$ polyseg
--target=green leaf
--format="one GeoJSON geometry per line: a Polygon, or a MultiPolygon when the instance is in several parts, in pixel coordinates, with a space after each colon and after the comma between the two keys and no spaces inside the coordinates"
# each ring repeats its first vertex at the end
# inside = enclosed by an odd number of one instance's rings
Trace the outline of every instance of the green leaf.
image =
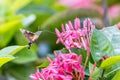
{"type": "Polygon", "coordinates": [[[94,65],[93,64],[89,62],[89,73],[91,74],[93,75],[91,75],[93,80],[97,80],[100,76],[100,69],[96,67],[94,71],[92,73],[92,70],[94,65]]]}
{"type": "Polygon", "coordinates": [[[22,20],[22,24],[26,27],[30,26],[35,20],[36,18],[36,16],[32,14],[22,20]]]}
{"type": "Polygon", "coordinates": [[[87,51],[83,49],[79,48],[81,49],[77,48],[71,48],[71,51],[79,55],[81,54],[85,54],[86,56],[87,51]]]}
{"type": "Polygon", "coordinates": [[[40,68],[44,68],[48,66],[49,64],[48,60],[47,62],[46,60],[44,63],[37,67],[40,68]]]}
{"type": "Polygon", "coordinates": [[[29,49],[25,48],[24,49],[20,51],[20,52],[15,55],[16,57],[16,59],[12,61],[15,63],[19,64],[23,64],[34,61],[38,59],[36,52],[37,51],[31,50],[33,49],[27,50],[29,49]]]}
{"type": "Polygon", "coordinates": [[[16,0],[14,1],[13,2],[11,7],[10,5],[11,10],[13,10],[15,12],[21,8],[25,6],[34,0],[26,0],[22,1],[20,0],[16,0]]]}
{"type": "Polygon", "coordinates": [[[92,72],[93,64],[89,62],[89,73],[91,73],[92,72]]]}
{"type": "MultiPolygon", "coordinates": [[[[30,4],[17,11],[17,14],[22,14],[27,15],[27,16],[31,14],[35,14],[36,16],[36,21],[35,19],[34,23],[32,23],[31,27],[32,25],[31,30],[36,30],[34,31],[38,30],[38,26],[40,26],[43,22],[47,20],[47,18],[48,18],[56,12],[56,11],[51,8],[49,7],[51,6],[45,6],[41,4],[41,5],[38,3],[34,4],[36,3],[30,3],[30,4]]],[[[27,20],[27,22],[28,22],[28,21],[27,20]]],[[[40,29],[40,28],[39,27],[39,29],[40,29]]]]}
{"type": "Polygon", "coordinates": [[[63,53],[69,53],[69,52],[66,48],[62,48],[60,51],[63,53]]]}
{"type": "MultiPolygon", "coordinates": [[[[56,4],[56,0],[49,0],[51,1],[47,0],[41,0],[39,2],[41,1],[41,4],[48,5],[46,6],[50,6],[54,5],[55,2],[56,4]]],[[[38,0],[36,0],[36,3],[38,3],[38,0]]]]}
{"type": "Polygon", "coordinates": [[[112,45],[105,35],[103,33],[96,29],[95,28],[92,34],[90,45],[91,50],[91,54],[94,60],[95,61],[99,61],[101,57],[102,58],[104,56],[112,56],[114,54],[114,50],[112,45]]]}
{"type": "Polygon", "coordinates": [[[120,55],[120,30],[117,29],[116,26],[109,26],[111,27],[107,27],[102,30],[102,32],[111,42],[113,46],[115,53],[114,55],[120,55]]]}
{"type": "Polygon", "coordinates": [[[27,47],[27,45],[25,46],[12,46],[6,47],[1,50],[0,51],[0,56],[7,55],[14,55],[21,50],[26,47],[27,47]]]}
{"type": "Polygon", "coordinates": [[[21,21],[19,20],[14,20],[16,21],[11,21],[0,26],[0,36],[1,34],[0,39],[0,47],[3,47],[7,45],[12,38],[15,32],[15,31],[20,27],[16,25],[21,24],[21,21]]]}
{"type": "Polygon", "coordinates": [[[82,61],[84,64],[86,57],[86,52],[87,54],[86,50],[83,49],[71,48],[71,51],[79,55],[82,55],[82,61]]]}
{"type": "Polygon", "coordinates": [[[30,3],[30,4],[24,7],[17,11],[18,15],[19,13],[26,14],[34,14],[32,13],[37,14],[52,14],[56,12],[51,8],[49,6],[41,5],[37,3],[38,4],[32,3],[30,3]]]}
{"type": "Polygon", "coordinates": [[[109,58],[108,58],[101,63],[100,68],[102,69],[109,68],[107,67],[111,66],[116,63],[120,61],[120,56],[114,56],[109,58]]]}
{"type": "Polygon", "coordinates": [[[4,56],[0,56],[0,67],[6,63],[14,59],[15,59],[15,57],[8,55],[4,56]]]}
{"type": "Polygon", "coordinates": [[[113,80],[120,80],[120,69],[112,79],[113,80]]]}
{"type": "Polygon", "coordinates": [[[11,21],[0,26],[0,33],[4,33],[12,29],[13,31],[14,27],[16,29],[15,25],[16,27],[16,25],[21,23],[20,20],[14,20],[16,21],[11,21]]]}
{"type": "Polygon", "coordinates": [[[107,70],[106,73],[104,76],[107,77],[113,75],[111,74],[115,74],[116,71],[120,70],[120,69],[119,65],[118,67],[115,65],[111,67],[114,69],[107,68],[111,71],[108,72],[107,70]],[[114,66],[115,66],[115,67],[114,68],[114,66]]]}
{"type": "Polygon", "coordinates": [[[27,46],[10,46],[5,48],[4,47],[1,51],[0,49],[0,67],[4,64],[8,62],[9,61],[13,60],[15,57],[11,56],[17,53],[21,50],[27,46]]]}

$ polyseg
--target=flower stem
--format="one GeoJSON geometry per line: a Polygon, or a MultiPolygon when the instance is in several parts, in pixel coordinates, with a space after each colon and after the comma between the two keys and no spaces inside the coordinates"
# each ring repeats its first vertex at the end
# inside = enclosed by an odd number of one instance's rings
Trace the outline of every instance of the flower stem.
{"type": "Polygon", "coordinates": [[[90,56],[87,56],[85,62],[84,66],[84,70],[85,70],[89,57],[90,56]]]}
{"type": "Polygon", "coordinates": [[[105,27],[109,26],[109,22],[107,17],[108,9],[107,1],[106,0],[102,0],[102,4],[104,12],[103,13],[103,19],[105,27]]]}
{"type": "Polygon", "coordinates": [[[68,51],[71,53],[72,51],[69,49],[68,51]]]}
{"type": "Polygon", "coordinates": [[[85,42],[82,36],[81,39],[81,40],[85,49],[87,49],[85,42]]]}
{"type": "Polygon", "coordinates": [[[103,70],[100,80],[104,80],[104,74],[105,70],[103,70]]]}

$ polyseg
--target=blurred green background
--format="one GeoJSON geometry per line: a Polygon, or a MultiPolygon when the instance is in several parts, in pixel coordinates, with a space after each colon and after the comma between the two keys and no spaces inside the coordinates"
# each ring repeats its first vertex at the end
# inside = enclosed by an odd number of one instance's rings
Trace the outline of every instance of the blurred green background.
{"type": "MultiPolygon", "coordinates": [[[[25,48],[21,50],[15,55],[16,59],[4,65],[0,68],[0,80],[30,80],[29,76],[30,74],[35,72],[36,66],[38,66],[46,61],[46,56],[50,56],[53,57],[53,51],[55,50],[62,49],[62,45],[60,44],[56,44],[56,40],[57,38],[54,31],[56,27],[60,29],[61,24],[65,24],[66,23],[70,20],[72,21],[77,17],[81,19],[81,23],[85,18],[91,18],[92,22],[96,25],[96,27],[100,29],[104,27],[104,9],[102,0],[95,0],[97,1],[91,0],[0,0],[0,49],[4,48],[8,46],[19,45],[19,46],[23,45],[23,46],[28,44],[28,42],[24,36],[20,31],[19,29],[22,28],[35,32],[39,30],[43,31],[36,43],[32,45],[31,49],[29,50],[25,48]]],[[[109,23],[110,26],[119,22],[120,18],[119,13],[120,15],[120,1],[118,0],[106,0],[107,2],[107,10],[108,12],[106,16],[109,23]]]]}

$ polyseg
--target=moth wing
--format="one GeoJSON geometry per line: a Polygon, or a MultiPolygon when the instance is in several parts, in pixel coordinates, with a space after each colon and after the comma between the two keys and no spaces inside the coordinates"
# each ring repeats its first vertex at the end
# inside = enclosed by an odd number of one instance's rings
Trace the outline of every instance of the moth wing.
{"type": "Polygon", "coordinates": [[[42,32],[43,31],[38,31],[35,33],[34,40],[34,41],[38,39],[38,38],[42,32]]]}
{"type": "Polygon", "coordinates": [[[35,33],[33,33],[27,30],[21,29],[20,30],[30,42],[34,42],[35,33]]]}
{"type": "Polygon", "coordinates": [[[37,35],[39,37],[42,32],[43,31],[38,31],[34,33],[36,34],[34,35],[37,35]]]}
{"type": "Polygon", "coordinates": [[[42,32],[43,31],[39,31],[35,32],[35,34],[39,36],[42,32]]]}

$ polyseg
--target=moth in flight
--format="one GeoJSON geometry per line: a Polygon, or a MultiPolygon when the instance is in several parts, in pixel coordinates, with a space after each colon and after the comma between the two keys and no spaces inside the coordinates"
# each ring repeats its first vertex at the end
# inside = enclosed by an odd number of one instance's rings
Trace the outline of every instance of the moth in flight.
{"type": "Polygon", "coordinates": [[[42,32],[43,31],[38,31],[34,33],[24,29],[20,29],[20,30],[25,36],[28,40],[29,41],[28,46],[28,48],[29,50],[32,44],[33,43],[37,40],[42,32]]]}

